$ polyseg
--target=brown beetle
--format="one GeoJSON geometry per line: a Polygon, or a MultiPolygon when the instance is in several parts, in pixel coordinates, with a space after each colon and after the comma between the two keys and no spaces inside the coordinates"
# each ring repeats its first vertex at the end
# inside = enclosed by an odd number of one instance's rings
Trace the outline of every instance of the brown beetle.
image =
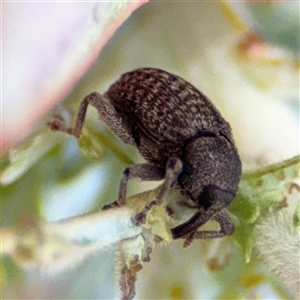
{"type": "MultiPolygon", "coordinates": [[[[144,223],[147,212],[155,205],[161,204],[166,193],[169,188],[177,188],[187,198],[192,200],[195,204],[197,211],[192,218],[183,224],[172,229],[173,238],[214,238],[232,234],[234,230],[234,226],[230,218],[223,209],[228,206],[235,196],[241,174],[241,162],[239,158],[230,127],[207,97],[182,78],[162,70],[151,68],[142,68],[124,74],[102,95],[96,92],[92,93],[85,97],[79,108],[75,128],[64,130],[78,138],[81,133],[88,104],[97,108],[100,117],[113,132],[123,141],[136,147],[148,163],[135,165],[125,169],[120,185],[118,203],[120,205],[124,204],[128,180],[135,177],[139,177],[143,180],[164,180],[161,190],[157,197],[140,213],[136,217],[137,223],[144,223]],[[211,218],[220,223],[220,231],[198,231],[198,228],[211,218]]],[[[62,130],[60,124],[54,122],[50,125],[53,130],[62,130]]]]}

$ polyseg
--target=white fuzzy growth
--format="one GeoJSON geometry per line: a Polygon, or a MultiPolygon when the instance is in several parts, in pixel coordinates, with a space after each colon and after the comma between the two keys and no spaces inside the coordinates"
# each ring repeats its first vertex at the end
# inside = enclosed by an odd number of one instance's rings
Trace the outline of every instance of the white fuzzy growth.
{"type": "Polygon", "coordinates": [[[112,209],[105,211],[101,211],[72,218],[53,223],[46,223],[42,228],[45,242],[41,245],[39,245],[37,258],[40,268],[51,273],[59,272],[64,269],[67,269],[76,264],[92,253],[108,247],[124,239],[133,237],[141,233],[142,228],[135,225],[133,221],[133,211],[124,207],[112,209]]]}
{"type": "Polygon", "coordinates": [[[142,229],[134,225],[133,218],[134,214],[127,208],[123,207],[123,208],[112,209],[84,215],[54,223],[48,223],[45,228],[49,234],[56,234],[73,243],[79,245],[98,244],[99,249],[120,241],[120,240],[132,237],[139,234],[142,229]]]}
{"type": "Polygon", "coordinates": [[[105,211],[100,211],[55,222],[50,223],[44,222],[23,232],[12,228],[3,229],[2,243],[6,246],[1,248],[1,254],[11,255],[15,261],[25,268],[30,269],[37,269],[45,271],[49,274],[54,274],[63,270],[71,268],[93,252],[107,248],[125,239],[135,237],[141,233],[142,228],[134,224],[134,211],[125,207],[120,208],[116,208],[105,211]],[[22,255],[24,248],[30,255],[22,255]]]}
{"type": "Polygon", "coordinates": [[[295,299],[300,299],[299,293],[300,281],[299,279],[300,275],[300,229],[293,227],[292,217],[286,214],[287,213],[283,211],[276,214],[272,214],[259,225],[256,228],[255,234],[256,246],[258,250],[271,272],[275,273],[279,277],[289,290],[295,299]]]}

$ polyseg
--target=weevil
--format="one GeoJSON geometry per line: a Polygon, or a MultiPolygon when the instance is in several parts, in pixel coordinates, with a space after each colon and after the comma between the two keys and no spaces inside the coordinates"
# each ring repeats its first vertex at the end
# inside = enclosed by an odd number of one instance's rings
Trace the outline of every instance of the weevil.
{"type": "Polygon", "coordinates": [[[175,75],[159,69],[151,68],[141,68],[124,74],[102,95],[97,92],[93,92],[85,97],[80,106],[74,128],[64,129],[59,123],[54,121],[50,126],[52,130],[63,130],[79,138],[81,134],[88,105],[94,106],[97,110],[100,117],[110,129],[114,133],[124,142],[135,146],[147,162],[126,168],[120,183],[117,204],[122,206],[125,202],[128,179],[139,177],[142,180],[164,180],[161,189],[156,198],[142,210],[135,218],[138,224],[144,223],[148,211],[154,206],[162,203],[167,191],[171,188],[179,189],[184,197],[192,201],[197,209],[194,215],[187,221],[171,230],[174,239],[183,238],[187,240],[198,238],[215,238],[233,234],[234,226],[229,216],[224,210],[235,197],[241,174],[241,163],[229,124],[223,118],[217,109],[208,98],[187,81],[175,75]],[[197,230],[211,218],[220,224],[220,231],[203,231],[197,230]]]}

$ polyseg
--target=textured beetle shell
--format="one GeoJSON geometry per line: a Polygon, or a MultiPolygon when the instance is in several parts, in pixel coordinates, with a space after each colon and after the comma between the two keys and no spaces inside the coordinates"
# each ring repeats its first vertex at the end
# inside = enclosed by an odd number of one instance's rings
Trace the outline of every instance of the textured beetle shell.
{"type": "Polygon", "coordinates": [[[228,140],[234,143],[229,124],[224,120],[218,111],[206,96],[205,96],[193,86],[182,78],[162,70],[150,68],[143,68],[123,74],[109,89],[104,95],[112,103],[128,132],[134,139],[137,147],[141,153],[149,162],[160,166],[163,168],[168,158],[172,156],[180,157],[182,154],[182,149],[184,142],[191,138],[201,131],[206,131],[211,132],[217,135],[221,134],[227,137],[228,140]]]}
{"type": "Polygon", "coordinates": [[[241,172],[241,166],[238,154],[233,144],[223,136],[218,136],[214,137],[210,136],[206,136],[187,143],[182,160],[184,168],[178,180],[180,184],[184,189],[187,196],[196,202],[199,200],[199,193],[201,193],[203,187],[210,185],[216,186],[221,189],[229,192],[235,195],[241,172]],[[199,172],[201,172],[201,182],[199,179],[199,172]]]}

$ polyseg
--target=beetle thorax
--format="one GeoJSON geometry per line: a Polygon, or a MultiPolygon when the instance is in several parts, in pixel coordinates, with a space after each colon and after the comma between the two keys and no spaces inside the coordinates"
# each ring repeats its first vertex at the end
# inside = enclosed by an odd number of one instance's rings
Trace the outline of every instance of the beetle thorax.
{"type": "Polygon", "coordinates": [[[195,202],[199,200],[205,187],[211,185],[223,190],[227,191],[235,195],[240,177],[241,169],[241,164],[234,147],[224,136],[202,136],[187,143],[182,155],[183,166],[183,170],[179,177],[178,181],[184,193],[195,202]]]}

